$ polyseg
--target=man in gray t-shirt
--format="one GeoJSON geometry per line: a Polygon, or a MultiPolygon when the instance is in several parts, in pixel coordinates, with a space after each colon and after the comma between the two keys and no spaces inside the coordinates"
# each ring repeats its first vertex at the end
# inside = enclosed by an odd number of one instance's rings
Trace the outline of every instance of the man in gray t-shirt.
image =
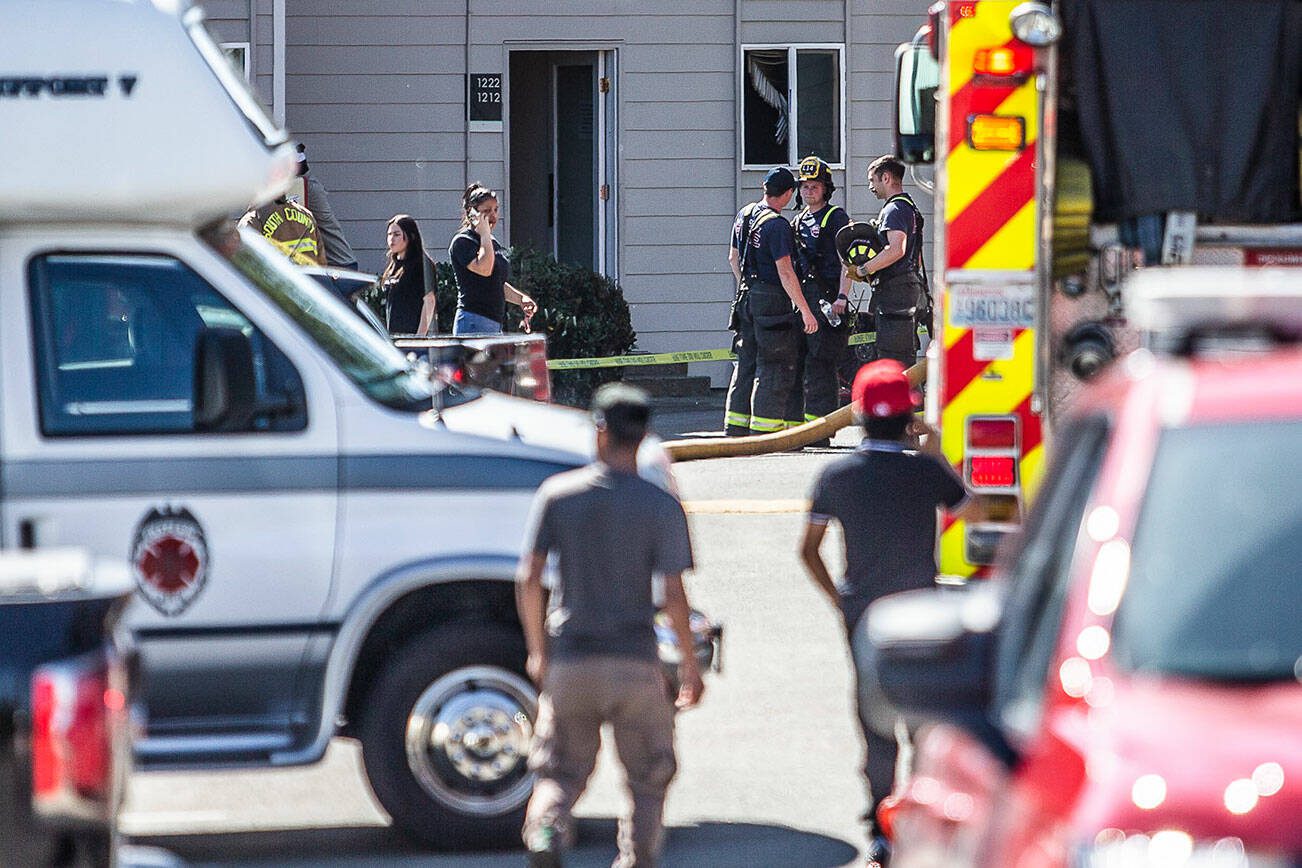
{"type": "Polygon", "coordinates": [[[602,723],[610,723],[632,801],[632,814],[620,820],[620,865],[654,866],[661,849],[663,804],[667,788],[677,769],[673,742],[674,709],[694,706],[704,690],[694,654],[684,653],[678,670],[681,686],[676,700],[669,696],[657,656],[654,628],[653,574],[664,576],[664,605],[682,649],[691,649],[690,610],[681,575],[694,565],[683,506],[671,495],[637,475],[636,455],[649,421],[649,401],[642,391],[619,383],[600,388],[593,400],[598,460],[589,466],[551,478],[539,489],[534,505],[518,575],[517,605],[528,648],[528,672],[543,691],[530,766],[539,775],[527,811],[523,835],[533,866],[559,866],[560,852],[571,836],[570,814],[595,766],[602,723]],[[542,578],[549,555],[555,555],[559,575],[548,606],[542,578]]]}

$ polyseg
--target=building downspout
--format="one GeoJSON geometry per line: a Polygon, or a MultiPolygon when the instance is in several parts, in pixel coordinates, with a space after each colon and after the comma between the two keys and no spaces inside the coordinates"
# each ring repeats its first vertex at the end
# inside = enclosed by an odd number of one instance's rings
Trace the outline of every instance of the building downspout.
{"type": "Polygon", "coordinates": [[[464,79],[466,91],[465,98],[467,102],[464,122],[465,128],[463,139],[463,171],[462,187],[463,191],[470,183],[470,151],[469,100],[470,65],[471,35],[470,19],[471,15],[471,0],[465,0],[464,7],[465,12],[464,17],[464,79]]]}
{"type": "MultiPolygon", "coordinates": [[[[742,126],[742,106],[744,98],[744,90],[740,89],[736,93],[736,103],[734,113],[735,141],[734,156],[734,181],[735,185],[734,206],[740,202],[742,194],[742,177],[744,130],[742,126]]],[[[745,82],[744,56],[742,45],[742,0],[734,0],[734,45],[736,46],[737,82],[745,82]]]]}
{"type": "Polygon", "coordinates": [[[273,44],[273,91],[272,95],[273,109],[273,119],[278,126],[284,128],[286,119],[286,66],[285,62],[286,40],[286,0],[273,0],[272,8],[273,44]]]}
{"type": "Polygon", "coordinates": [[[849,213],[853,188],[850,158],[852,139],[851,133],[853,128],[848,107],[851,102],[849,69],[852,69],[851,54],[853,45],[852,38],[852,18],[853,14],[851,0],[843,0],[844,28],[844,38],[843,67],[840,71],[842,78],[842,105],[838,107],[843,113],[843,122],[845,127],[842,131],[843,149],[841,160],[845,167],[843,204],[849,213]]]}

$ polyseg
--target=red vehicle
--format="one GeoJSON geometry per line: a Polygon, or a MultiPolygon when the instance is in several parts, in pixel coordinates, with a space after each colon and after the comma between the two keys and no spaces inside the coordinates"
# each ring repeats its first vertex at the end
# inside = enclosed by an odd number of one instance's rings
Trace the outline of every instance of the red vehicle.
{"type": "Polygon", "coordinates": [[[1302,866],[1302,485],[1302,271],[1204,273],[1188,270],[1141,273],[1126,296],[1131,318],[1152,331],[1155,351],[1137,350],[1087,390],[1059,434],[1054,457],[1024,531],[990,583],[890,597],[873,607],[855,651],[874,655],[877,684],[897,706],[931,720],[919,735],[912,778],[900,790],[893,812],[894,868],[921,866],[1173,866],[1302,866]]]}

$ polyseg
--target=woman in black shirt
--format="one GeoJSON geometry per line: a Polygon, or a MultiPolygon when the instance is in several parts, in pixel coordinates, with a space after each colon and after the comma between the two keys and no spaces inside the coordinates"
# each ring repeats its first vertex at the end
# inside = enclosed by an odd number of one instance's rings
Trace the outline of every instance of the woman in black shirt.
{"type": "Polygon", "coordinates": [[[418,225],[410,215],[398,214],[388,222],[387,237],[388,260],[380,280],[386,297],[387,313],[386,327],[391,334],[411,334],[424,335],[436,328],[436,297],[433,288],[425,285],[424,250],[418,225]]]}
{"type": "Polygon", "coordinates": [[[474,334],[500,334],[503,329],[505,303],[509,301],[522,308],[526,328],[537,307],[532,298],[516,289],[509,283],[510,263],[505,251],[491,234],[499,219],[499,206],[496,193],[480,184],[474,182],[464,191],[462,203],[462,227],[449,244],[449,257],[453,267],[458,289],[457,306],[453,329],[453,335],[474,334]]]}

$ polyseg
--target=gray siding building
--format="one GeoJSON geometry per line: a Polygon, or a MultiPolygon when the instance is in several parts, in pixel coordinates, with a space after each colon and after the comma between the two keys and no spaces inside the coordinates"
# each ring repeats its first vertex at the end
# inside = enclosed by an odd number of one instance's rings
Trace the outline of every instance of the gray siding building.
{"type": "MultiPolygon", "coordinates": [[[[470,180],[501,190],[500,241],[541,248],[619,279],[631,307],[640,350],[654,352],[727,347],[726,318],[734,287],[726,256],[730,224],[738,207],[755,199],[766,168],[817,153],[833,166],[838,191],[833,200],[859,219],[875,216],[878,206],[866,186],[865,167],[891,148],[893,50],[925,21],[925,0],[662,0],[652,3],[588,0],[393,0],[382,3],[315,0],[202,0],[214,34],[228,49],[266,105],[307,147],[313,174],[323,182],[364,269],[382,266],[385,221],[395,213],[411,213],[421,225],[427,248],[446,257],[446,244],[459,225],[459,195],[470,180]]],[[[694,371],[726,383],[726,363],[702,363],[694,371]]]]}

